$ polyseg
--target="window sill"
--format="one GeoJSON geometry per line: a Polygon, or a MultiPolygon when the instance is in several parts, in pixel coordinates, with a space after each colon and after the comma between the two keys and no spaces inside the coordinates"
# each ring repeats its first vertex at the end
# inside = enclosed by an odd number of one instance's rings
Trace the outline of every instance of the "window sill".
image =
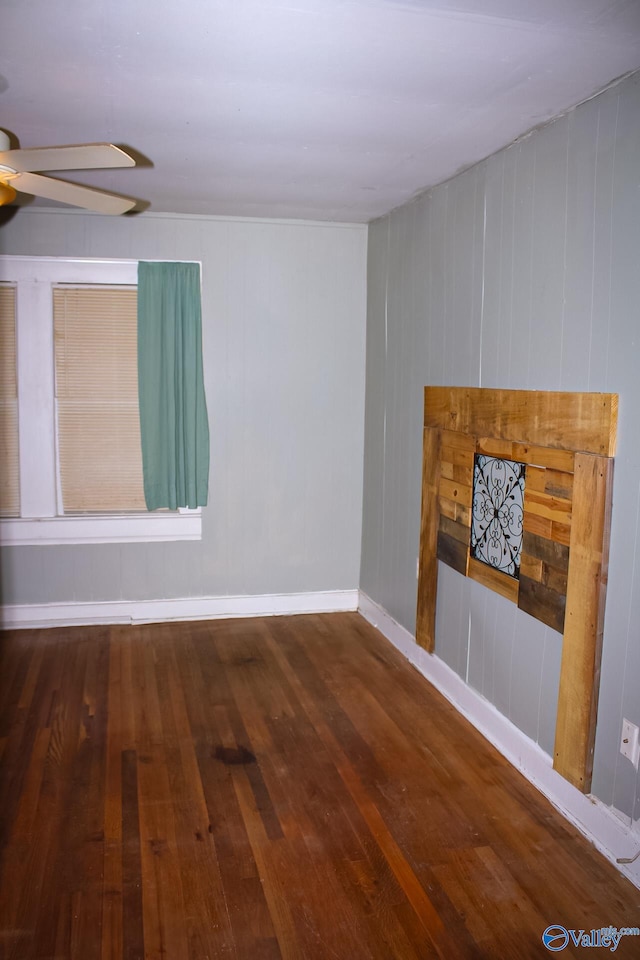
{"type": "Polygon", "coordinates": [[[13,545],[80,544],[196,540],[201,540],[201,509],[169,513],[95,516],[70,516],[51,518],[25,519],[0,519],[0,544],[4,546],[13,545]]]}

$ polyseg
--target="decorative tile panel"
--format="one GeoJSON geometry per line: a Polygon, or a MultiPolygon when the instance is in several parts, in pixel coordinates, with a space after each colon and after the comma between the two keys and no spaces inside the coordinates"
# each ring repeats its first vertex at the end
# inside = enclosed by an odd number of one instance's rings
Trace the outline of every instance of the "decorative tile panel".
{"type": "Polygon", "coordinates": [[[476,454],[474,458],[473,490],[470,553],[471,557],[496,569],[515,579],[519,579],[523,533],[525,465],[514,461],[476,454]]]}

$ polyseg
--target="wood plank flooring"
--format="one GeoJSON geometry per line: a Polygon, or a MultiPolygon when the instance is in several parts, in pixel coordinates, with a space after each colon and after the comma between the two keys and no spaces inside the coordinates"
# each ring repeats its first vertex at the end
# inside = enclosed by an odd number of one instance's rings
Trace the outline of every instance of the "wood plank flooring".
{"type": "MultiPolygon", "coordinates": [[[[331,615],[118,627],[75,628],[7,633],[2,638],[0,685],[0,957],[4,960],[214,960],[393,960],[506,960],[550,956],[540,937],[550,923],[583,930],[640,924],[640,892],[616,872],[378,633],[356,614],[331,615]]],[[[615,956],[640,958],[640,938],[625,937],[615,956]]],[[[585,950],[568,945],[562,956],[584,956],[585,950]]],[[[586,955],[610,955],[603,947],[586,955]]]]}

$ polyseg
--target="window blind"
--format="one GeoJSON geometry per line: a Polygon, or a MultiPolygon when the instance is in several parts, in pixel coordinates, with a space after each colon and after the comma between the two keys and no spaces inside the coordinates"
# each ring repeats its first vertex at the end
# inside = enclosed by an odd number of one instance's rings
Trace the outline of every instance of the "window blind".
{"type": "Polygon", "coordinates": [[[18,407],[16,365],[16,294],[15,287],[3,282],[0,286],[0,516],[9,517],[18,517],[20,512],[19,476],[18,407]]]}
{"type": "Polygon", "coordinates": [[[143,487],[138,398],[137,355],[137,292],[135,288],[58,286],[54,288],[54,328],[59,471],[64,513],[146,511],[143,487]]]}

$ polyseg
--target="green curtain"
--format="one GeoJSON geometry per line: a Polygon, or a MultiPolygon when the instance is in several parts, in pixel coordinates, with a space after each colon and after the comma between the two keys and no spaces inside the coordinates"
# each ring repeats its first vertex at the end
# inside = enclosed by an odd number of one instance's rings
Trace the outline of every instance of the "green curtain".
{"type": "Polygon", "coordinates": [[[198,263],[140,262],[138,268],[138,363],[140,419],[145,499],[148,509],[188,507],[193,508],[207,504],[209,465],[209,433],[203,377],[201,334],[200,272],[198,263]]]}

